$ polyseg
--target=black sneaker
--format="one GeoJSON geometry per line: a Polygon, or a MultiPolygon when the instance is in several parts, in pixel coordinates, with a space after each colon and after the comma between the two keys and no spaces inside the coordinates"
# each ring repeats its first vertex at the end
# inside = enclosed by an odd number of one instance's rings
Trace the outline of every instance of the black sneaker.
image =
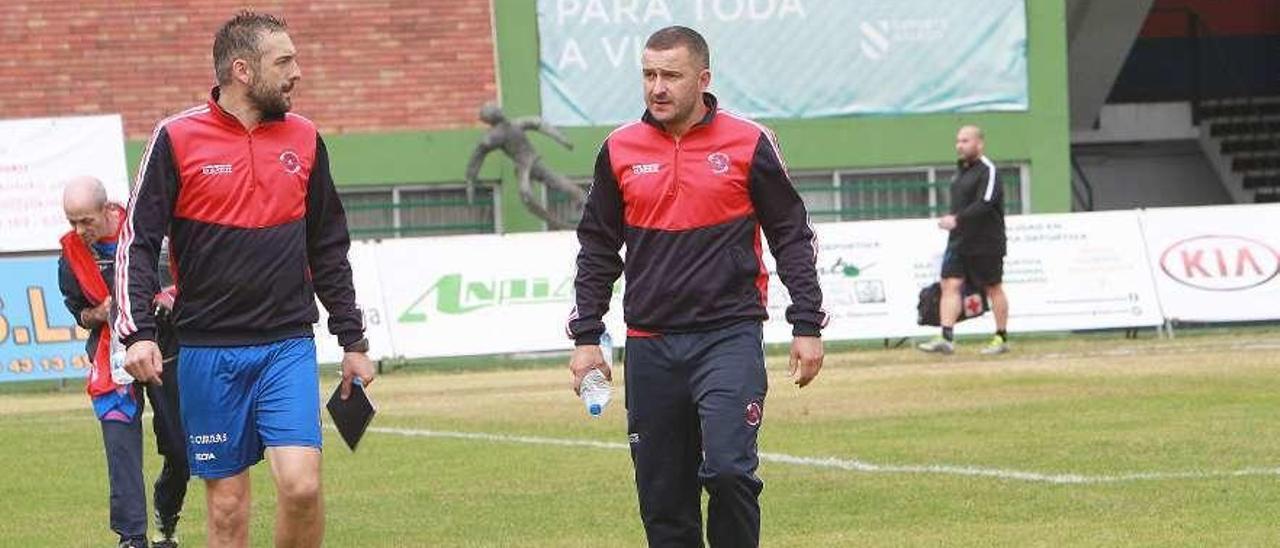
{"type": "Polygon", "coordinates": [[[131,538],[129,539],[122,539],[116,548],[148,548],[148,541],[144,538],[131,538]]]}
{"type": "Polygon", "coordinates": [[[153,541],[151,544],[151,548],[178,548],[179,544],[176,538],[172,537],[167,537],[162,539],[153,541]]]}

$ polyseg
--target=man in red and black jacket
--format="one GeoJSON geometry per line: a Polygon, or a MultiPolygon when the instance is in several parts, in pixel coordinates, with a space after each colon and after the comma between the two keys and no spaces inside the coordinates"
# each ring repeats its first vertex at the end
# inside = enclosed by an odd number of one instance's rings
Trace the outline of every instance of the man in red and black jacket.
{"type": "Polygon", "coordinates": [[[642,58],[646,111],[641,121],[618,127],[601,147],[588,200],[577,232],[581,247],[577,260],[576,304],[567,329],[577,345],[570,362],[576,391],[586,373],[595,367],[610,375],[599,346],[614,281],[625,270],[624,318],[628,326],[626,379],[628,426],[643,521],[650,546],[701,546],[700,486],[709,492],[707,537],[713,546],[753,546],[759,544],[759,495],[764,483],[754,474],[758,464],[756,444],[767,384],[762,343],[762,323],[766,318],[767,280],[761,237],[762,227],[792,300],[785,317],[794,326],[790,365],[797,384],[804,387],[817,375],[824,357],[819,333],[826,321],[816,269],[816,241],[803,202],[791,183],[772,133],[761,125],[718,108],[715,97],[705,92],[710,82],[708,46],[695,30],[676,26],[657,31],[647,41],[642,58]],[[626,244],[625,264],[618,252],[626,244]]]}
{"type": "Polygon", "coordinates": [[[329,328],[346,350],[342,363],[344,398],[355,376],[370,384],[374,374],[353,287],[345,215],[330,174],[325,146],[311,121],[289,113],[293,89],[302,76],[284,22],[270,15],[242,12],[222,26],[214,37],[213,58],[218,84],[207,103],[161,121],[144,153],[116,255],[117,334],[127,345],[126,369],[140,381],[154,382],[162,369],[149,302],[157,290],[156,263],[162,238],[169,235],[171,263],[178,291],[173,314],[180,345],[179,384],[191,472],[207,481],[210,546],[247,545],[250,499],[248,467],[270,455],[277,488],[276,544],[290,546],[319,546],[323,535],[323,507],[320,490],[319,390],[312,327],[319,317],[314,302],[317,295],[330,313],[329,328]]]}

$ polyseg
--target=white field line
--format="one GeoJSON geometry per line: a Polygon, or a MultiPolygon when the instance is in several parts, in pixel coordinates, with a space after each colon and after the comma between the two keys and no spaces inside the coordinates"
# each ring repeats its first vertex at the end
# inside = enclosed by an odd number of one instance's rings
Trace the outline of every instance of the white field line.
{"type": "MultiPolygon", "coordinates": [[[[1145,481],[1176,480],[1193,480],[1256,476],[1280,476],[1280,467],[1268,468],[1261,467],[1232,470],[1203,470],[1168,472],[1138,472],[1107,475],[1095,475],[1072,473],[1049,473],[969,466],[939,464],[909,465],[876,464],[860,460],[831,457],[806,457],[763,452],[758,455],[762,461],[808,467],[834,469],[875,474],[923,474],[989,478],[1005,480],[1065,485],[1100,484],[1145,481]]],[[[574,439],[467,432],[443,431],[384,427],[369,427],[370,432],[411,437],[441,438],[498,443],[619,450],[629,450],[626,443],[574,439]]]]}

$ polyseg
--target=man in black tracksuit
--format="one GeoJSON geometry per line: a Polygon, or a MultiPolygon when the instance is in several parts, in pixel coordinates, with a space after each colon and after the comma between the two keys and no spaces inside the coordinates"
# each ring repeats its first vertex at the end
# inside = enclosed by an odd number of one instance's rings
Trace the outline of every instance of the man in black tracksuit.
{"type": "Polygon", "coordinates": [[[995,335],[982,350],[981,354],[998,354],[1006,352],[1008,301],[1002,287],[1003,260],[1006,253],[1006,240],[1003,203],[1003,186],[996,167],[984,154],[984,137],[981,129],[972,125],[962,127],[957,133],[956,148],[959,157],[957,172],[950,186],[950,213],[939,220],[939,227],[950,232],[941,270],[942,297],[940,307],[941,336],[918,346],[921,351],[948,354],[954,352],[953,327],[961,312],[961,293],[964,284],[984,290],[991,303],[997,327],[995,335]]]}
{"type": "Polygon", "coordinates": [[[567,329],[577,345],[570,362],[576,390],[585,374],[595,367],[610,375],[599,346],[614,281],[625,270],[624,316],[628,326],[626,384],[628,427],[643,522],[650,546],[702,546],[701,489],[709,492],[707,538],[713,546],[758,546],[762,482],[757,476],[757,433],[763,419],[767,384],[762,343],[768,275],[763,263],[762,228],[793,302],[785,313],[794,330],[790,366],[797,385],[806,386],[817,374],[824,358],[819,332],[826,322],[815,265],[816,245],[805,207],[788,176],[772,134],[762,126],[718,108],[715,97],[705,91],[710,82],[709,55],[704,39],[688,27],[669,27],[652,34],[641,57],[647,109],[641,121],[618,128],[605,141],[598,156],[593,183],[577,234],[582,248],[577,258],[576,304],[567,329]],[[625,265],[618,250],[627,245],[625,265]]]}

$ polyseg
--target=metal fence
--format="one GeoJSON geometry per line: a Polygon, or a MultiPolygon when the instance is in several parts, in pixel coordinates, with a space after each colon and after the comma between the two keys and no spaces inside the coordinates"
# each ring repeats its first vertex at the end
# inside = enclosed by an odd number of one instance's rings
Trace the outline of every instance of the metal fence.
{"type": "Polygon", "coordinates": [[[495,186],[477,186],[474,200],[467,201],[465,189],[457,187],[433,188],[420,188],[410,187],[376,190],[364,190],[341,193],[351,235],[355,238],[366,239],[480,233],[494,233],[497,228],[495,186]]]}
{"type": "MultiPolygon", "coordinates": [[[[791,174],[794,185],[804,201],[813,222],[831,222],[884,219],[936,217],[948,213],[950,205],[950,182],[955,173],[954,167],[922,167],[888,170],[864,171],[847,170],[816,172],[796,172],[791,174]]],[[[1029,213],[1029,187],[1024,186],[1026,165],[1016,165],[998,169],[1004,188],[1004,206],[1007,214],[1029,213]]],[[[551,190],[548,194],[548,202],[552,211],[575,222],[580,218],[581,211],[573,211],[567,195],[551,190]]],[[[576,181],[585,188],[590,184],[586,181],[576,181]]]]}
{"type": "MultiPolygon", "coordinates": [[[[929,167],[884,169],[792,172],[793,183],[804,201],[814,222],[831,222],[886,219],[935,217],[948,213],[950,205],[949,186],[955,167],[929,167]]],[[[496,232],[499,228],[500,197],[493,183],[477,187],[475,199],[469,202],[461,186],[430,187],[426,186],[355,190],[342,193],[352,237],[365,239],[496,232]]],[[[1007,214],[1029,213],[1029,190],[1026,164],[998,169],[1004,186],[1004,203],[1007,214]]],[[[564,193],[549,189],[544,197],[551,212],[575,224],[582,214],[564,193]]],[[[586,190],[590,181],[576,180],[586,190]]],[[[508,207],[523,207],[520,203],[508,207]]]]}
{"type": "MultiPolygon", "coordinates": [[[[922,168],[915,170],[875,171],[843,171],[793,174],[794,183],[815,222],[829,222],[887,219],[933,217],[945,215],[950,209],[950,185],[955,168],[922,168]]],[[[1029,212],[1026,189],[1023,185],[1023,165],[998,169],[1003,186],[1005,213],[1016,214],[1029,212]]]]}

